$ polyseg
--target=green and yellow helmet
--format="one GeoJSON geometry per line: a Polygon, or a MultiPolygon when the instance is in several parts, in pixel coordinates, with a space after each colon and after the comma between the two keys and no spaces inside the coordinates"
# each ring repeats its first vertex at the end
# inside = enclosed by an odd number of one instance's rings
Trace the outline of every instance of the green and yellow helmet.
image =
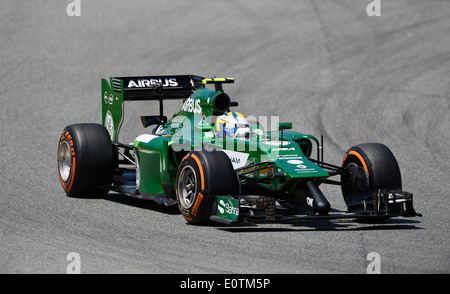
{"type": "Polygon", "coordinates": [[[216,131],[219,137],[242,138],[249,138],[251,131],[251,129],[247,120],[244,115],[238,112],[228,112],[223,115],[217,117],[216,124],[216,131]]]}

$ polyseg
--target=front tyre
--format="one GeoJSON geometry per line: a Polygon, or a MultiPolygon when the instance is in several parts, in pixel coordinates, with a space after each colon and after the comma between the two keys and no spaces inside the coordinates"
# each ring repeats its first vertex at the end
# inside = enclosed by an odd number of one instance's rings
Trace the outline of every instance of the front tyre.
{"type": "Polygon", "coordinates": [[[191,151],[183,159],[178,169],[177,176],[176,193],[179,209],[184,218],[191,224],[202,224],[209,220],[211,212],[212,196],[219,195],[234,195],[239,194],[239,183],[238,178],[227,155],[223,152],[219,151],[213,151],[209,152],[203,151],[191,151]]]}
{"type": "Polygon", "coordinates": [[[341,178],[342,186],[342,193],[348,207],[352,203],[362,203],[363,195],[367,194],[366,192],[383,189],[401,191],[402,187],[402,183],[400,171],[397,161],[390,149],[384,145],[379,143],[368,143],[355,146],[349,149],[346,153],[341,167],[348,172],[343,174],[341,178]],[[355,199],[355,197],[360,199],[355,199]]]}
{"type": "Polygon", "coordinates": [[[60,183],[68,196],[75,197],[96,196],[108,193],[108,188],[112,182],[114,167],[113,147],[107,130],[100,124],[76,124],[67,126],[62,133],[59,140],[57,164],[60,183]]]}

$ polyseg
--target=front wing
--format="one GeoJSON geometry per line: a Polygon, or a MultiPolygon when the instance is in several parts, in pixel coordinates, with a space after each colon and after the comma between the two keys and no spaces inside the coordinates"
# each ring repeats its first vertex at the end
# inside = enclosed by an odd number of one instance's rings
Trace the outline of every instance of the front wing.
{"type": "Polygon", "coordinates": [[[236,222],[253,222],[257,223],[268,222],[293,222],[307,220],[354,219],[364,221],[371,221],[375,222],[395,217],[421,217],[422,215],[414,210],[413,205],[413,194],[406,192],[400,193],[396,191],[370,191],[366,193],[366,197],[358,203],[353,203],[348,212],[336,213],[329,213],[325,215],[315,214],[311,214],[306,210],[296,207],[289,207],[289,204],[277,201],[273,198],[261,196],[242,196],[238,197],[228,196],[215,196],[211,204],[211,215],[210,220],[226,224],[230,224],[236,222]]]}

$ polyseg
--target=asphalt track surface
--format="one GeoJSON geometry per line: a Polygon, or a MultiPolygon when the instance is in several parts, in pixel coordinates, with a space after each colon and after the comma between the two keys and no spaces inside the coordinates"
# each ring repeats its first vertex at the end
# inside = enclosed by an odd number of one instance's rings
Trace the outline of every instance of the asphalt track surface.
{"type": "MultiPolygon", "coordinates": [[[[381,273],[450,273],[449,219],[450,119],[450,1],[381,1],[381,16],[367,16],[367,1],[261,1],[155,1],[81,1],[81,16],[68,17],[66,10],[69,1],[44,0],[34,1],[2,0],[0,4],[0,89],[1,109],[0,140],[0,273],[66,273],[68,253],[75,252],[81,256],[81,273],[366,273],[369,252],[379,253],[381,273]],[[224,88],[233,99],[240,101],[240,111],[248,116],[279,115],[281,121],[292,121],[295,130],[325,137],[325,160],[339,165],[345,151],[353,145],[366,142],[380,142],[389,146],[400,164],[404,190],[414,193],[416,210],[424,214],[422,218],[394,219],[380,225],[344,221],[300,222],[288,224],[193,226],[187,224],[176,208],[163,208],[152,202],[140,201],[116,194],[94,199],[78,199],[66,197],[58,180],[56,158],[59,135],[66,125],[81,122],[101,122],[100,79],[112,76],[176,74],[191,73],[211,77],[233,76],[237,82],[224,88]]],[[[157,108],[152,104],[126,104],[126,120],[122,129],[122,142],[131,141],[146,130],[140,126],[139,116],[153,114],[157,108]]],[[[334,210],[345,211],[339,188],[323,188],[334,210]]],[[[180,104],[167,104],[166,113],[174,112],[180,104]]]]}

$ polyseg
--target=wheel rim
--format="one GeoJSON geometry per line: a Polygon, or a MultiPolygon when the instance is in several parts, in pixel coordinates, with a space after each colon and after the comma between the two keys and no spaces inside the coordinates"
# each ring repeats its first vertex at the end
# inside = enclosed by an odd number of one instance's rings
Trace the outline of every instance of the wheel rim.
{"type": "Polygon", "coordinates": [[[192,206],[195,201],[195,197],[197,194],[197,179],[195,170],[190,166],[185,166],[181,171],[178,183],[178,192],[180,204],[186,209],[188,209],[192,206]]]}
{"type": "Polygon", "coordinates": [[[370,182],[369,177],[366,171],[363,167],[358,165],[352,162],[345,166],[345,170],[349,171],[352,175],[344,175],[342,180],[343,184],[342,188],[343,190],[344,198],[346,198],[352,193],[356,191],[368,191],[370,188],[370,182]]]}
{"type": "Polygon", "coordinates": [[[67,141],[63,141],[60,146],[59,151],[59,174],[63,182],[67,182],[69,178],[71,170],[71,166],[72,158],[71,150],[68,142],[67,141]]]}

